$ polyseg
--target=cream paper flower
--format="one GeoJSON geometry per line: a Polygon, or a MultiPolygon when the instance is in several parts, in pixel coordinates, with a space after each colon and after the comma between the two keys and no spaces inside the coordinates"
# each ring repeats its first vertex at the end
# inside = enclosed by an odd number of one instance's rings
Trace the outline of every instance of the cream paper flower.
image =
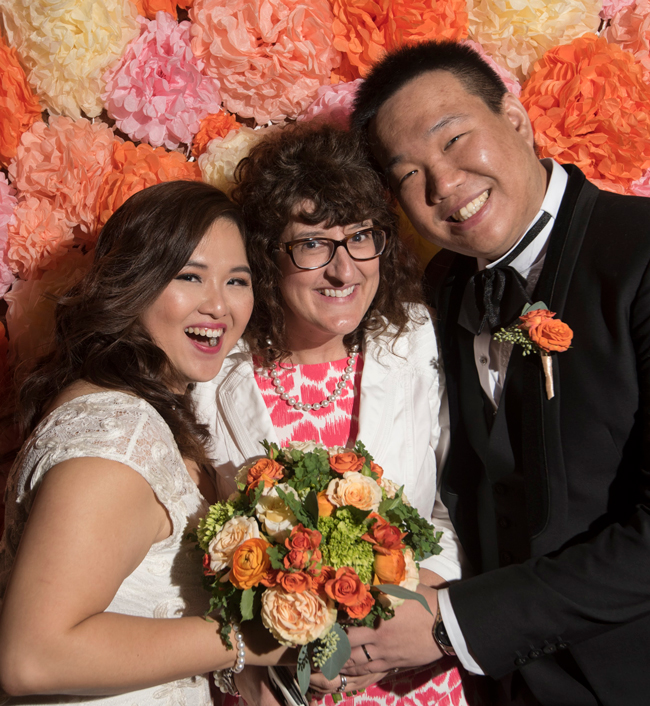
{"type": "Polygon", "coordinates": [[[375,480],[358,472],[345,472],[341,479],[337,478],[331,481],[326,490],[327,496],[332,505],[339,507],[350,505],[365,511],[376,511],[382,499],[382,490],[375,480]]]}
{"type": "Polygon", "coordinates": [[[282,543],[290,534],[292,529],[297,523],[297,519],[294,514],[280,497],[277,492],[277,487],[298,500],[298,494],[292,487],[285,483],[265,488],[255,507],[256,515],[265,532],[277,543],[282,543]]]}
{"type": "Polygon", "coordinates": [[[336,621],[337,611],[332,601],[328,599],[324,600],[311,590],[300,593],[287,593],[281,586],[275,586],[267,589],[262,595],[261,617],[264,625],[281,644],[289,646],[304,645],[326,634],[336,621]]]}
{"type": "Polygon", "coordinates": [[[255,518],[250,517],[236,516],[227,521],[208,546],[208,553],[210,557],[210,567],[212,571],[217,572],[231,565],[233,552],[246,540],[260,537],[258,524],[255,518]]]}

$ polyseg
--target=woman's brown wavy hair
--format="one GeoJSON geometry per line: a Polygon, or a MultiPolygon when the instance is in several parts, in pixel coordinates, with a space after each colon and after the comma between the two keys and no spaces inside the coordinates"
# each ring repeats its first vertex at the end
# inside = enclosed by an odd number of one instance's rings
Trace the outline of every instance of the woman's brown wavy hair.
{"type": "Polygon", "coordinates": [[[299,123],[273,132],[251,150],[249,156],[238,165],[233,199],[241,206],[246,227],[248,256],[253,275],[255,302],[252,316],[244,336],[253,353],[260,356],[266,366],[290,356],[286,341],[285,320],[280,289],[281,272],[276,263],[277,243],[292,217],[310,225],[324,223],[326,228],[349,225],[369,220],[387,233],[387,244],[381,259],[379,288],[357,330],[343,338],[348,347],[360,341],[365,332],[382,332],[391,324],[396,327],[395,338],[402,333],[409,320],[408,304],[421,302],[420,274],[416,260],[397,235],[397,220],[388,201],[388,194],[355,135],[328,125],[299,123]]]}
{"type": "Polygon", "coordinates": [[[171,391],[179,376],[163,350],[156,345],[140,321],[140,317],[184,266],[211,225],[219,219],[226,219],[243,229],[240,211],[221,191],[207,184],[188,181],[174,181],[150,187],[130,197],[106,223],[98,239],[93,264],[88,274],[57,302],[55,317],[55,349],[40,360],[19,390],[18,407],[19,425],[23,440],[33,429],[52,400],[67,386],[80,379],[104,388],[131,393],[149,402],[169,425],[182,456],[203,465],[208,461],[204,447],[209,435],[207,428],[196,421],[189,394],[177,394],[171,391]]]}

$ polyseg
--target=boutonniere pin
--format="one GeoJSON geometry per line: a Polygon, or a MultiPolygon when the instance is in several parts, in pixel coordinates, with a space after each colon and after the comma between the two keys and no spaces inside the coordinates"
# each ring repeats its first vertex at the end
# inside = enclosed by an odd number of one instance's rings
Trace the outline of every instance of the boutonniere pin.
{"type": "Polygon", "coordinates": [[[554,396],[554,390],[551,353],[564,352],[569,348],[573,335],[572,329],[560,320],[555,318],[555,313],[548,310],[546,304],[540,301],[525,306],[519,318],[520,322],[499,330],[492,336],[495,340],[522,346],[524,356],[534,352],[540,355],[545,377],[547,397],[550,401],[554,396]]]}

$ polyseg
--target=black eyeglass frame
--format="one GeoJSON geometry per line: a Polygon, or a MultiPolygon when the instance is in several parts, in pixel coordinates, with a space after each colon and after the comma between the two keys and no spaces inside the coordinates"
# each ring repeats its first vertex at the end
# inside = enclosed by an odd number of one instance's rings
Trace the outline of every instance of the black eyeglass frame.
{"type": "Polygon", "coordinates": [[[369,261],[381,256],[385,249],[387,240],[386,231],[378,228],[365,228],[348,235],[341,240],[318,236],[300,239],[288,242],[278,243],[276,249],[289,254],[294,265],[299,269],[308,271],[319,269],[328,265],[334,257],[337,251],[338,247],[344,247],[347,253],[353,260],[363,262],[369,261]],[[292,251],[295,246],[314,241],[326,241],[334,244],[329,259],[321,265],[314,267],[305,267],[297,264],[292,251]],[[380,251],[371,257],[365,258],[356,257],[350,253],[348,246],[348,241],[353,238],[362,233],[382,233],[384,237],[384,242],[380,251]]]}

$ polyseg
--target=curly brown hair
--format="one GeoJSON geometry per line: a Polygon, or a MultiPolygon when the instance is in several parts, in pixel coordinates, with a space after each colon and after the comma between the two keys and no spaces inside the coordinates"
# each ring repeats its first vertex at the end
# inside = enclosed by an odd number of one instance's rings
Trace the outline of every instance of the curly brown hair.
{"type": "Polygon", "coordinates": [[[326,124],[300,123],[272,132],[252,149],[248,157],[240,162],[236,171],[236,187],[232,196],[241,207],[246,227],[248,256],[253,275],[255,302],[252,316],[244,336],[253,354],[260,356],[266,365],[289,357],[280,289],[281,272],[276,262],[276,250],[282,234],[293,217],[309,225],[323,224],[327,228],[350,225],[368,220],[387,233],[386,247],[381,257],[380,280],[377,292],[357,330],[344,337],[344,343],[348,348],[361,340],[365,332],[383,332],[391,325],[396,327],[395,338],[401,334],[409,321],[409,304],[423,302],[417,261],[397,235],[397,220],[388,200],[388,193],[371,165],[356,135],[326,124]]]}
{"type": "Polygon", "coordinates": [[[178,374],[164,351],[158,347],[140,321],[140,317],[184,266],[211,225],[220,218],[236,224],[243,235],[243,224],[239,209],[218,189],[200,182],[176,181],[157,185],[134,194],[116,211],[103,228],[97,244],[92,268],[85,277],[57,302],[55,317],[55,349],[39,360],[21,387],[18,398],[18,420],[23,440],[32,431],[50,402],[66,387],[80,379],[104,388],[132,393],[150,403],[169,425],[182,456],[201,465],[208,464],[205,446],[210,436],[207,428],[196,421],[190,394],[175,394],[172,389],[178,381],[178,374]]]}

